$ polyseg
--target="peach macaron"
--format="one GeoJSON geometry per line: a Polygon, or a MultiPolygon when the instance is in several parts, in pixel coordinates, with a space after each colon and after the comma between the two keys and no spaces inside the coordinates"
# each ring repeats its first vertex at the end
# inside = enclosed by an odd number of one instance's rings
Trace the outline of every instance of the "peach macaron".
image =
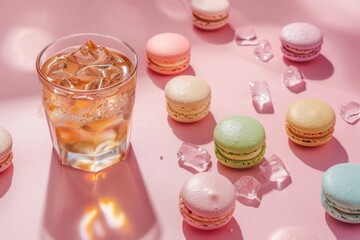
{"type": "Polygon", "coordinates": [[[171,32],[167,32],[165,33],[161,33],[154,36],[149,39],[146,44],[146,61],[149,68],[154,71],[160,74],[167,75],[172,75],[180,73],[184,71],[189,67],[190,61],[190,55],[191,45],[189,40],[184,36],[180,34],[171,32]]]}

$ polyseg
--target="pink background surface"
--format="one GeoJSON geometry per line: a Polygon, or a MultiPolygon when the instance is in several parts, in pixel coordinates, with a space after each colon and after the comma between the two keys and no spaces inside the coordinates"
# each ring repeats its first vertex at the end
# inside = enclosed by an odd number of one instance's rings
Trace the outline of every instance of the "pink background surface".
{"type": "Polygon", "coordinates": [[[231,1],[231,20],[227,26],[217,31],[206,32],[195,29],[192,25],[187,0],[124,1],[109,0],[105,1],[27,1],[13,0],[1,4],[0,25],[0,125],[8,129],[13,135],[14,164],[6,172],[0,173],[0,239],[231,239],[261,240],[279,227],[290,225],[302,226],[311,230],[324,240],[342,239],[358,239],[360,235],[360,226],[340,223],[324,212],[319,199],[321,178],[325,170],[334,164],[346,162],[360,163],[359,145],[360,139],[360,123],[348,125],[338,115],[334,137],[327,145],[316,148],[303,148],[289,142],[284,130],[284,114],[290,102],[305,97],[316,97],[325,100],[338,112],[340,104],[350,101],[360,102],[360,43],[359,21],[360,4],[358,0],[338,1],[334,0],[302,1],[277,0],[271,1],[251,0],[231,1]],[[42,106],[34,64],[37,53],[52,40],[78,32],[95,32],[111,35],[127,42],[137,51],[139,58],[139,69],[132,137],[132,145],[128,161],[108,169],[97,175],[85,173],[60,166],[52,152],[51,142],[42,106]],[[232,114],[244,114],[254,117],[263,123],[267,136],[266,159],[275,154],[282,158],[291,174],[292,182],[280,191],[267,186],[258,206],[249,206],[238,201],[233,219],[222,229],[206,232],[194,229],[183,222],[178,209],[178,194],[182,185],[193,173],[179,167],[176,154],[183,140],[206,148],[212,156],[212,171],[219,172],[234,182],[243,175],[259,176],[258,167],[248,170],[232,170],[218,164],[213,151],[212,133],[217,121],[232,114]],[[212,89],[211,113],[202,121],[192,124],[180,124],[168,118],[164,103],[164,86],[170,78],[153,73],[145,66],[145,42],[154,34],[169,31],[177,32],[187,37],[192,43],[191,67],[184,73],[198,76],[208,81],[212,89]],[[278,36],[282,26],[293,21],[304,21],[317,25],[323,30],[325,41],[320,56],[313,61],[301,64],[291,63],[282,58],[278,36]],[[273,46],[274,58],[265,63],[254,58],[253,47],[239,47],[234,40],[234,29],[239,26],[253,24],[259,39],[268,39],[273,46]],[[258,114],[252,105],[248,81],[267,80],[273,98],[274,112],[270,114],[258,114]],[[290,64],[297,66],[306,76],[306,90],[300,93],[292,93],[281,84],[280,75],[290,64]],[[119,230],[111,215],[123,223],[119,230]]]}

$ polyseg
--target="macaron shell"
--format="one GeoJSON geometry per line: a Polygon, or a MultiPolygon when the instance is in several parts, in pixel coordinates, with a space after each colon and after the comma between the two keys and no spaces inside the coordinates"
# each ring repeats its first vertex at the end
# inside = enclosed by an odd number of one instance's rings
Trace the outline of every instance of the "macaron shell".
{"type": "Polygon", "coordinates": [[[307,133],[315,133],[324,132],[333,127],[335,123],[335,115],[334,111],[330,105],[319,99],[302,99],[297,101],[290,105],[287,111],[286,116],[286,122],[299,131],[307,133]]]}
{"type": "Polygon", "coordinates": [[[177,33],[170,32],[166,33],[161,33],[154,36],[149,39],[146,44],[146,53],[147,57],[146,60],[149,68],[161,74],[166,74],[168,75],[180,73],[188,68],[190,61],[190,55],[191,45],[188,39],[182,35],[177,33]]]}
{"type": "Polygon", "coordinates": [[[291,46],[296,48],[303,49],[315,48],[322,44],[323,40],[323,35],[321,30],[317,27],[311,24],[302,22],[294,22],[296,23],[291,23],[285,26],[281,29],[280,36],[280,40],[285,43],[291,46]]]}
{"type": "Polygon", "coordinates": [[[304,62],[312,60],[316,58],[320,53],[320,49],[322,48],[318,48],[316,51],[306,54],[294,54],[294,53],[289,51],[283,47],[281,47],[281,50],[285,57],[290,60],[293,61],[300,62],[304,62]]]}
{"type": "Polygon", "coordinates": [[[210,108],[211,98],[211,89],[209,84],[205,81],[197,77],[188,75],[183,75],[172,78],[166,85],[164,90],[167,103],[166,105],[169,115],[174,119],[181,122],[192,122],[200,120],[205,117],[208,113],[210,108]]]}
{"type": "Polygon", "coordinates": [[[269,236],[268,240],[320,240],[315,234],[306,229],[302,227],[294,226],[287,226],[279,229],[275,231],[269,236]]]}
{"type": "Polygon", "coordinates": [[[328,198],[338,209],[342,211],[356,214],[360,214],[360,164],[344,163],[332,166],[328,169],[323,176],[322,181],[322,192],[326,198],[328,198]]]}
{"type": "Polygon", "coordinates": [[[220,163],[226,166],[231,168],[242,169],[253,167],[262,162],[266,147],[265,143],[261,148],[261,150],[258,156],[244,160],[233,160],[224,156],[215,145],[215,153],[217,158],[220,163]]]}
{"type": "Polygon", "coordinates": [[[265,131],[261,123],[253,118],[247,116],[239,115],[228,117],[219,122],[215,128],[214,133],[214,141],[216,145],[225,151],[231,153],[248,153],[256,150],[264,145],[265,141],[265,131]]]}
{"type": "Polygon", "coordinates": [[[285,129],[287,134],[292,141],[300,145],[310,147],[314,147],[322,145],[328,142],[332,139],[333,131],[334,133],[334,128],[329,129],[328,134],[324,136],[313,138],[315,137],[305,137],[307,134],[305,132],[300,134],[294,134],[293,130],[290,130],[290,126],[286,123],[285,125],[285,129]]]}
{"type": "Polygon", "coordinates": [[[196,173],[194,176],[184,183],[180,193],[185,205],[192,211],[204,217],[217,217],[225,215],[232,211],[235,205],[236,201],[235,189],[231,182],[225,177],[219,174],[214,173],[210,172],[196,173]]]}
{"type": "Polygon", "coordinates": [[[322,205],[325,210],[329,215],[338,220],[342,222],[354,224],[359,224],[360,222],[360,214],[353,214],[345,213],[340,211],[329,203],[328,199],[323,195],[325,194],[321,194],[320,199],[322,205]]]}
{"type": "Polygon", "coordinates": [[[214,30],[222,27],[226,25],[228,21],[230,4],[227,0],[219,0],[215,1],[209,0],[191,0],[191,7],[193,14],[193,22],[195,26],[204,30],[214,30]]]}
{"type": "Polygon", "coordinates": [[[13,156],[12,153],[12,139],[11,135],[5,128],[1,127],[0,128],[0,172],[6,170],[10,165],[12,161],[13,156]]]}

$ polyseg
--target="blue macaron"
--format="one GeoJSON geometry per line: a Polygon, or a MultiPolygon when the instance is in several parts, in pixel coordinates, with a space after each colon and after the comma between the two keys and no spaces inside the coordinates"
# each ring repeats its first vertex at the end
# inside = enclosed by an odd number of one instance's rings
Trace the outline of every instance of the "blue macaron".
{"type": "Polygon", "coordinates": [[[331,216],[340,221],[348,223],[360,223],[360,164],[346,163],[342,163],[333,166],[328,169],[324,174],[322,180],[322,185],[321,202],[324,208],[331,216]]]}

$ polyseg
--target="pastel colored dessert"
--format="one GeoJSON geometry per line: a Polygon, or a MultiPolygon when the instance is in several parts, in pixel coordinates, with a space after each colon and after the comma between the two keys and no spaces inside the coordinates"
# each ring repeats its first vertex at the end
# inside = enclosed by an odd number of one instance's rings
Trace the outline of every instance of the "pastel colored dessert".
{"type": "Polygon", "coordinates": [[[191,45],[188,39],[182,35],[175,33],[170,33],[164,33],[158,34],[152,37],[147,41],[146,46],[146,52],[147,56],[146,61],[149,68],[158,73],[166,75],[171,75],[176,74],[182,72],[187,69],[190,63],[190,55],[191,45]]]}
{"type": "Polygon", "coordinates": [[[210,108],[211,98],[211,90],[209,84],[205,81],[197,77],[188,75],[182,75],[173,78],[169,80],[165,87],[166,107],[168,113],[170,117],[177,121],[182,122],[188,123],[198,121],[204,118],[208,113],[210,108]]]}
{"type": "Polygon", "coordinates": [[[0,172],[5,171],[11,164],[13,159],[12,148],[12,139],[11,135],[5,128],[1,127],[0,128],[0,172]]]}
{"type": "Polygon", "coordinates": [[[278,229],[271,234],[267,239],[268,240],[320,240],[315,234],[305,228],[296,226],[287,226],[278,229]]]}
{"type": "Polygon", "coordinates": [[[321,198],[321,202],[326,212],[334,218],[340,221],[348,223],[360,223],[360,164],[348,163],[343,163],[332,166],[323,174],[321,185],[322,189],[321,198]]]}
{"type": "Polygon", "coordinates": [[[218,29],[226,25],[228,21],[230,5],[228,0],[191,0],[191,6],[193,17],[193,24],[197,27],[204,30],[213,30],[218,29]]]}
{"type": "Polygon", "coordinates": [[[287,25],[282,28],[280,34],[280,38],[282,45],[281,49],[285,57],[290,60],[294,61],[303,62],[311,60],[317,57],[320,53],[321,48],[323,41],[323,35],[321,30],[317,27],[311,24],[302,22],[295,22],[287,25]]]}
{"type": "Polygon", "coordinates": [[[209,230],[217,229],[227,224],[232,218],[236,204],[236,198],[235,189],[231,182],[225,177],[219,174],[208,172],[202,172],[194,175],[183,184],[179,197],[179,204],[180,212],[185,222],[198,229],[209,230]]]}
{"type": "Polygon", "coordinates": [[[254,166],[261,162],[266,148],[265,137],[265,130],[260,122],[253,118],[241,115],[234,115],[236,116],[231,116],[224,119],[217,124],[214,131],[215,154],[219,162],[226,166],[233,168],[249,168],[254,166]]]}
{"type": "Polygon", "coordinates": [[[332,137],[334,131],[334,127],[336,119],[335,113],[333,109],[330,105],[323,101],[319,99],[314,99],[311,98],[307,99],[303,99],[296,101],[290,105],[286,113],[285,128],[287,134],[292,141],[300,145],[305,146],[318,146],[327,143],[332,137]]]}

